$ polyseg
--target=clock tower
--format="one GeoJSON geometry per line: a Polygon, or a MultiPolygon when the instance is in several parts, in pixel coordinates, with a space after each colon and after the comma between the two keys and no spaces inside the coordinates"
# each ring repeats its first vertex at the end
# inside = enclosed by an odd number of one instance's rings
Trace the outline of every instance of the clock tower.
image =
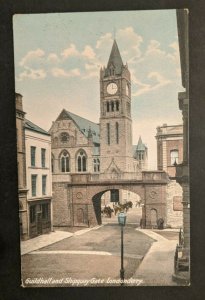
{"type": "Polygon", "coordinates": [[[100,146],[101,168],[101,173],[109,173],[117,176],[124,172],[133,172],[132,136],[131,102],[131,79],[127,64],[124,66],[116,41],[114,40],[107,67],[101,68],[100,73],[100,146]]]}

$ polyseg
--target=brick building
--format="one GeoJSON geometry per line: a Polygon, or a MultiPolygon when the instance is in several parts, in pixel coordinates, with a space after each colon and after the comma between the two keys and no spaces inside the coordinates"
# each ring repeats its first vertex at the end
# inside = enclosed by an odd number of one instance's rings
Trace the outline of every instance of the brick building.
{"type": "Polygon", "coordinates": [[[177,183],[175,179],[176,173],[176,165],[181,163],[183,160],[183,125],[171,125],[163,124],[163,126],[157,127],[157,132],[156,136],[157,144],[157,166],[158,170],[163,170],[167,172],[171,180],[167,186],[167,226],[177,228],[175,227],[182,228],[182,216],[183,218],[182,209],[182,190],[181,186],[177,183]]]}

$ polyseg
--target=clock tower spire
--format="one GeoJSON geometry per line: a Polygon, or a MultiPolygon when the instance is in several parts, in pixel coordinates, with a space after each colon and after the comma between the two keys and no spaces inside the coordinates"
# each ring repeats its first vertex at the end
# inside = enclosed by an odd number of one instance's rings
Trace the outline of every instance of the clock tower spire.
{"type": "Polygon", "coordinates": [[[116,40],[114,40],[107,66],[101,69],[100,74],[100,140],[101,162],[101,173],[111,173],[113,172],[118,173],[132,171],[133,166],[132,145],[132,131],[131,108],[131,79],[127,64],[124,66],[116,40]]]}

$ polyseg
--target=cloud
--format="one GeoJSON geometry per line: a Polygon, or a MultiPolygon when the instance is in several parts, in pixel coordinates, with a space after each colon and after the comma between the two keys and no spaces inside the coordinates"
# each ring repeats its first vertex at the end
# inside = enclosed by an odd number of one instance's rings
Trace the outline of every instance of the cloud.
{"type": "Polygon", "coordinates": [[[83,56],[88,59],[95,59],[96,55],[94,51],[91,46],[87,45],[86,45],[83,52],[82,51],[82,56],[83,56]]]}
{"type": "Polygon", "coordinates": [[[42,69],[34,69],[36,70],[26,67],[24,71],[18,75],[20,76],[18,78],[17,76],[17,81],[21,81],[25,79],[35,79],[33,80],[40,79],[44,79],[46,76],[46,71],[42,69]]]}
{"type": "Polygon", "coordinates": [[[171,83],[171,80],[167,79],[158,72],[151,72],[147,75],[147,79],[153,79],[153,82],[148,84],[149,83],[143,83],[138,79],[137,79],[133,73],[132,78],[132,80],[134,84],[138,87],[137,91],[132,93],[132,96],[137,96],[153,91],[162,87],[166,85],[171,83]]]}
{"type": "Polygon", "coordinates": [[[102,35],[98,41],[97,39],[96,45],[96,49],[98,49],[108,47],[109,44],[112,44],[113,40],[112,35],[111,33],[107,33],[103,35],[102,35]]]}
{"type": "Polygon", "coordinates": [[[57,64],[61,61],[60,60],[57,54],[53,53],[50,53],[47,58],[47,61],[52,64],[57,64]]]}
{"type": "Polygon", "coordinates": [[[72,56],[78,56],[80,54],[78,50],[76,48],[75,44],[70,44],[68,48],[64,49],[61,54],[61,55],[64,59],[72,56]]]}
{"type": "Polygon", "coordinates": [[[27,64],[28,64],[34,60],[41,58],[45,56],[45,52],[41,49],[38,48],[38,49],[30,51],[23,57],[19,63],[20,66],[27,66],[27,64]]]}
{"type": "Polygon", "coordinates": [[[67,71],[63,70],[65,69],[59,68],[53,68],[51,71],[52,75],[55,77],[77,77],[81,75],[80,70],[78,68],[67,71]]]}
{"type": "Polygon", "coordinates": [[[156,40],[151,40],[149,44],[145,53],[146,56],[150,55],[154,56],[159,55],[164,55],[166,54],[164,50],[163,52],[160,48],[160,43],[156,40]]]}

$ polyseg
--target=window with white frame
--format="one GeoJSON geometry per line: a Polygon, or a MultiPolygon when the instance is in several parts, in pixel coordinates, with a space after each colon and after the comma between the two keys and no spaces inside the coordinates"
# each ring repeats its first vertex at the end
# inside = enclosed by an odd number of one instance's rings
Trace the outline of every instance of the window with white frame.
{"type": "Polygon", "coordinates": [[[35,197],[37,193],[37,175],[31,175],[31,189],[32,197],[35,197]]]}
{"type": "Polygon", "coordinates": [[[31,157],[31,166],[35,166],[36,164],[36,147],[32,146],[31,147],[30,149],[31,153],[30,151],[31,157]]]}
{"type": "Polygon", "coordinates": [[[179,153],[177,149],[172,150],[170,151],[171,165],[178,164],[179,157],[179,153]]]}
{"type": "Polygon", "coordinates": [[[41,165],[44,169],[46,166],[46,149],[41,148],[41,165]]]}

